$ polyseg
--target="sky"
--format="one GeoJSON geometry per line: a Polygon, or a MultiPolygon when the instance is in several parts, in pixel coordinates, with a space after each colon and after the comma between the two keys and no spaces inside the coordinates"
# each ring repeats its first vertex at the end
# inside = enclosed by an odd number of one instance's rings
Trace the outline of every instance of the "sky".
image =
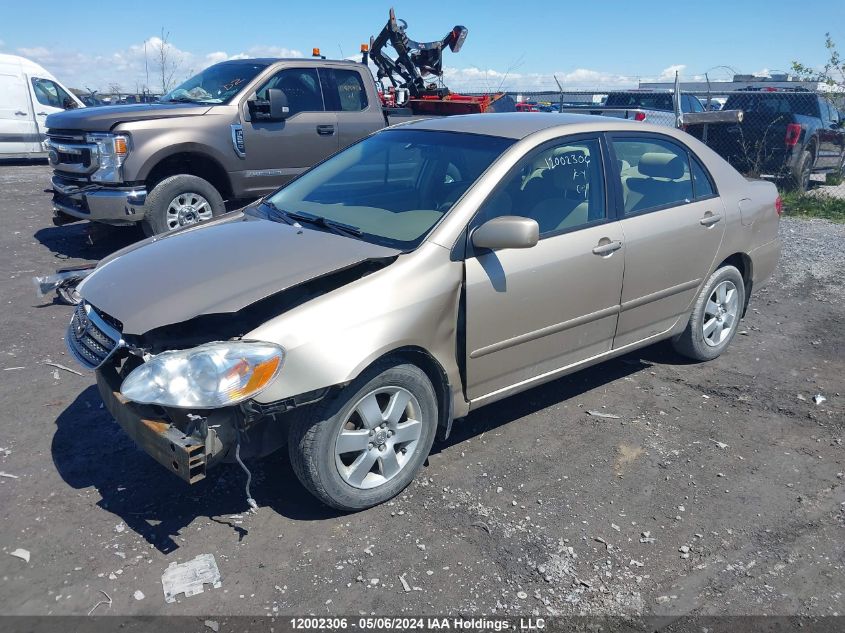
{"type": "MultiPolygon", "coordinates": [[[[419,42],[440,39],[457,23],[469,28],[469,35],[460,53],[444,52],[445,82],[454,91],[525,90],[555,89],[555,75],[566,88],[635,87],[638,80],[673,80],[676,69],[683,80],[697,80],[707,71],[711,80],[729,80],[733,72],[762,74],[790,70],[793,59],[818,68],[826,61],[824,38],[826,29],[845,50],[845,2],[709,0],[697,3],[601,0],[572,2],[561,0],[418,1],[396,0],[396,16],[408,21],[408,35],[419,42]]],[[[182,80],[211,64],[235,57],[310,55],[314,46],[331,58],[350,57],[386,23],[390,3],[361,0],[296,2],[255,0],[242,1],[146,0],[136,3],[39,0],[36,14],[28,2],[3,2],[3,19],[0,25],[0,53],[20,54],[41,64],[70,87],[103,91],[117,85],[124,91],[136,91],[147,83],[143,53],[146,42],[150,89],[157,91],[160,85],[152,52],[160,45],[162,30],[168,34],[170,58],[177,61],[175,79],[182,80]]]]}

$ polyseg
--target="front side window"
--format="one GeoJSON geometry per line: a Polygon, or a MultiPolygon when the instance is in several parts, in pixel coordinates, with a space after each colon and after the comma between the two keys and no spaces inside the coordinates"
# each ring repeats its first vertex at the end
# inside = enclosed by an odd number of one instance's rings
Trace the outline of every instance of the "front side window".
{"type": "Polygon", "coordinates": [[[604,179],[599,141],[595,139],[570,141],[562,139],[533,152],[523,159],[483,205],[478,218],[479,224],[499,216],[511,215],[527,217],[536,220],[539,225],[541,237],[604,220],[606,216],[604,179]]]}
{"type": "Polygon", "coordinates": [[[625,137],[613,139],[612,144],[619,164],[625,215],[631,215],[660,208],[688,203],[693,199],[692,181],[687,151],[674,143],[658,139],[625,137]]]}
{"type": "Polygon", "coordinates": [[[317,112],[324,111],[323,97],[317,70],[313,68],[289,68],[276,74],[257,91],[257,98],[261,100],[267,99],[267,89],[274,88],[282,90],[287,98],[289,109],[289,117],[301,112],[317,112]]]}
{"type": "Polygon", "coordinates": [[[34,93],[38,102],[43,105],[52,107],[65,109],[69,103],[75,103],[68,93],[52,80],[32,77],[31,79],[34,93]]]}
{"type": "Polygon", "coordinates": [[[461,196],[479,177],[514,141],[506,138],[435,131],[398,129],[382,132],[367,138],[330,158],[269,197],[269,201],[284,212],[309,214],[359,229],[361,239],[404,250],[415,248],[461,196]]]}
{"type": "Polygon", "coordinates": [[[350,111],[355,112],[364,110],[368,105],[367,94],[360,73],[354,70],[336,69],[321,69],[319,72],[322,82],[327,111],[350,111]]]}
{"type": "Polygon", "coordinates": [[[161,97],[158,101],[166,103],[203,103],[212,104],[227,103],[245,88],[248,83],[267,67],[267,63],[240,61],[238,62],[225,62],[211,66],[200,73],[192,77],[161,97]]]}

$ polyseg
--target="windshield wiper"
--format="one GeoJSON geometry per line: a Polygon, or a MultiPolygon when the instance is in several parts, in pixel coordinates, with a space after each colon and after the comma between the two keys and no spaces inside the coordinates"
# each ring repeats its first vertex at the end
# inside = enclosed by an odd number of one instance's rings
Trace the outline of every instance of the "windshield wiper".
{"type": "Polygon", "coordinates": [[[301,225],[293,219],[292,215],[279,207],[269,199],[264,199],[260,204],[267,208],[268,214],[267,212],[268,219],[276,220],[280,220],[290,225],[301,228],[301,225]]]}
{"type": "Polygon", "coordinates": [[[180,96],[181,97],[169,98],[166,100],[161,100],[160,103],[197,103],[198,101],[190,97],[180,96]]]}
{"type": "Polygon", "coordinates": [[[337,234],[349,236],[358,237],[362,235],[361,229],[355,226],[342,223],[319,216],[298,212],[293,212],[287,211],[286,213],[289,217],[301,222],[304,222],[325,228],[337,234]]]}

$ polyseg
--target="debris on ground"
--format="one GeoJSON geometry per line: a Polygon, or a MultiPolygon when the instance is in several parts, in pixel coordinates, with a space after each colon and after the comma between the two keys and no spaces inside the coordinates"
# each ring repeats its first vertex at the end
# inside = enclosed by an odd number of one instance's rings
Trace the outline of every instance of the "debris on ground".
{"type": "Polygon", "coordinates": [[[211,620],[205,620],[203,625],[210,629],[216,633],[219,631],[219,624],[217,621],[211,620]]]}
{"type": "Polygon", "coordinates": [[[820,394],[816,394],[813,398],[813,402],[817,405],[820,405],[826,401],[827,399],[824,395],[820,394]]]}
{"type": "Polygon", "coordinates": [[[0,472],[0,477],[7,478],[16,479],[20,478],[16,475],[12,474],[1,471],[0,472]]]}
{"type": "Polygon", "coordinates": [[[596,417],[608,419],[621,419],[621,416],[613,414],[600,412],[595,410],[587,410],[587,414],[591,416],[596,417]]]}
{"type": "Polygon", "coordinates": [[[712,443],[716,444],[718,448],[722,449],[726,449],[729,448],[729,445],[725,443],[716,440],[712,438],[709,438],[712,443]]]}
{"type": "Polygon", "coordinates": [[[145,596],[143,592],[139,590],[136,590],[133,595],[134,599],[138,601],[144,600],[145,596]]]}
{"type": "Polygon", "coordinates": [[[405,574],[399,575],[399,579],[402,585],[405,592],[408,593],[412,591],[411,587],[405,578],[405,574]]]}
{"type": "Polygon", "coordinates": [[[161,580],[166,603],[174,603],[177,595],[181,593],[188,597],[204,592],[204,584],[211,584],[214,589],[222,586],[219,570],[213,554],[201,554],[190,561],[180,564],[176,562],[171,563],[162,575],[161,580]]]}
{"type": "Polygon", "coordinates": [[[84,376],[84,374],[76,370],[61,364],[48,361],[43,364],[80,376],[84,376]]]}
{"type": "Polygon", "coordinates": [[[115,532],[120,533],[124,532],[126,528],[125,524],[121,522],[114,527],[115,532]]]}
{"type": "Polygon", "coordinates": [[[21,559],[28,563],[30,562],[30,552],[25,549],[19,548],[9,553],[10,555],[21,559]]]}
{"type": "Polygon", "coordinates": [[[486,523],[482,521],[476,521],[471,524],[472,527],[477,527],[482,530],[488,534],[491,534],[491,530],[490,526],[486,523]]]}
{"type": "Polygon", "coordinates": [[[101,605],[106,605],[111,608],[112,603],[112,599],[110,595],[103,590],[99,590],[101,594],[103,594],[106,598],[106,600],[100,600],[91,608],[87,614],[89,616],[101,605]]]}

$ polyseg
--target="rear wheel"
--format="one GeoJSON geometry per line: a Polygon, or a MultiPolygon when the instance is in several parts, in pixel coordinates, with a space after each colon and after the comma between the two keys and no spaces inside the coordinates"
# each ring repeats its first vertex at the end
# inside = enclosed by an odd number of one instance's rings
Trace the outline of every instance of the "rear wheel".
{"type": "Polygon", "coordinates": [[[735,334],[743,311],[745,299],[745,291],[743,279],[738,269],[733,266],[724,266],[713,273],[704,285],[695,302],[687,327],[682,334],[672,341],[676,352],[693,359],[701,361],[715,359],[727,348],[735,334]]]}
{"type": "Polygon", "coordinates": [[[809,151],[803,151],[799,160],[793,173],[789,178],[787,184],[791,190],[802,192],[806,192],[810,185],[810,178],[813,160],[812,155],[809,151]]]}
{"type": "Polygon", "coordinates": [[[157,184],[148,195],[144,206],[145,214],[142,226],[147,235],[152,235],[169,232],[222,214],[225,210],[225,205],[221,195],[211,183],[197,176],[181,174],[166,178],[157,184]]]}
{"type": "Polygon", "coordinates": [[[434,439],[438,416],[437,402],[433,386],[425,373],[415,365],[385,362],[375,365],[346,387],[333,399],[320,403],[291,424],[289,450],[294,471],[305,487],[327,505],[345,511],[365,509],[390,499],[403,490],[412,480],[428,456],[434,439]]]}

